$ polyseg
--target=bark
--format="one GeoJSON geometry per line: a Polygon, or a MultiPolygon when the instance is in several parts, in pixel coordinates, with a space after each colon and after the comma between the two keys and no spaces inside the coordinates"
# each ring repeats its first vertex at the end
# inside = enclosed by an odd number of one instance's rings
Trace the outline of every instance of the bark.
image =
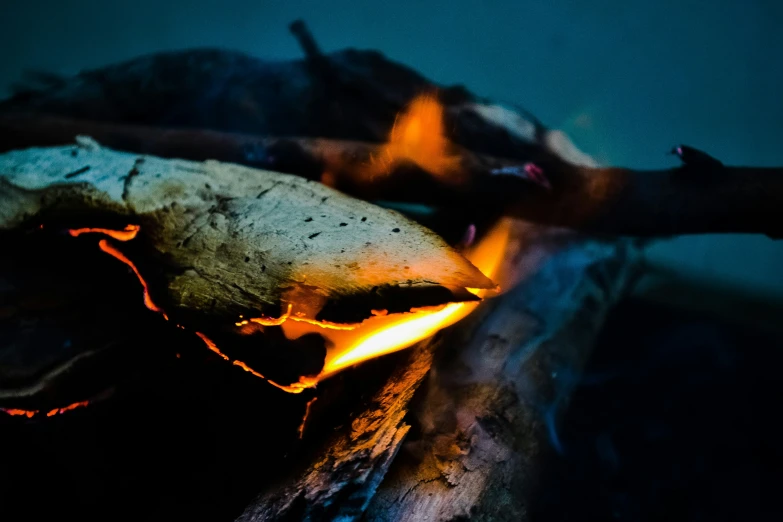
{"type": "MultiPolygon", "coordinates": [[[[61,234],[70,229],[92,228],[122,230],[128,223],[141,226],[136,239],[124,241],[107,239],[98,244],[104,251],[133,264],[145,289],[144,301],[148,308],[187,330],[198,332],[213,351],[223,348],[243,361],[260,360],[258,345],[278,346],[286,340],[260,328],[248,331],[234,325],[242,316],[272,323],[290,307],[293,318],[354,324],[371,315],[372,310],[386,309],[391,313],[452,301],[477,299],[464,288],[491,288],[495,285],[434,233],[391,211],[351,198],[322,185],[298,177],[215,162],[197,163],[115,152],[84,139],[79,146],[13,151],[0,156],[0,231],[36,231],[44,242],[50,229],[61,234]]],[[[308,375],[319,373],[325,352],[320,336],[304,336],[295,343],[306,356],[290,363],[308,375]]],[[[97,252],[98,234],[87,233],[71,240],[91,243],[97,252]]],[[[283,383],[298,381],[295,370],[283,383]]]]}
{"type": "Polygon", "coordinates": [[[305,308],[308,303],[323,305],[323,300],[350,299],[357,295],[370,294],[376,287],[405,287],[490,288],[495,286],[470,263],[431,232],[390,211],[347,197],[326,187],[292,176],[214,162],[196,163],[120,153],[92,145],[76,147],[33,149],[8,153],[0,157],[3,186],[0,226],[6,230],[36,219],[36,224],[58,214],[62,220],[78,214],[86,226],[100,227],[101,223],[87,223],[89,214],[108,221],[139,223],[155,251],[177,269],[168,268],[166,292],[153,290],[153,298],[179,309],[209,310],[212,315],[237,317],[242,314],[280,315],[281,303],[305,308]]]}
{"type": "Polygon", "coordinates": [[[410,163],[397,164],[382,175],[369,176],[375,158],[383,157],[382,145],[321,139],[264,137],[192,130],[169,130],[17,114],[0,116],[0,126],[4,135],[0,149],[70,143],[79,133],[88,133],[110,146],[129,151],[198,160],[210,158],[253,165],[319,180],[328,172],[327,184],[362,199],[420,203],[440,208],[447,222],[461,219],[459,228],[470,222],[492,221],[500,213],[547,225],[562,226],[588,232],[649,237],[702,233],[764,233],[777,238],[783,233],[780,201],[783,197],[783,170],[775,168],[727,167],[717,162],[686,162],[675,168],[657,171],[641,171],[619,168],[596,168],[557,133],[552,133],[547,146],[528,146],[520,160],[483,155],[455,146],[451,152],[460,164],[451,177],[434,176],[410,163]],[[525,172],[526,163],[540,167],[546,187],[525,172]]]}
{"type": "Polygon", "coordinates": [[[373,397],[368,408],[358,413],[344,429],[324,441],[305,469],[294,475],[286,476],[254,500],[237,520],[243,522],[274,520],[352,520],[357,518],[366,508],[410,428],[405,420],[409,402],[429,370],[437,343],[428,340],[411,349],[405,361],[397,367],[385,384],[373,397]]]}
{"type": "Polygon", "coordinates": [[[537,479],[551,449],[560,450],[556,421],[565,408],[606,314],[628,288],[636,269],[637,250],[629,243],[601,243],[579,240],[554,243],[541,236],[531,237],[520,263],[528,269],[523,283],[509,293],[488,303],[484,314],[470,327],[460,325],[446,338],[421,395],[412,407],[413,429],[362,519],[368,521],[461,520],[526,521],[537,494],[537,479]],[[551,255],[540,257],[540,249],[549,250],[551,255]]]}
{"type": "Polygon", "coordinates": [[[457,520],[476,517],[487,520],[525,520],[526,506],[534,492],[534,477],[546,443],[547,423],[553,428],[554,410],[562,409],[606,313],[630,283],[638,252],[631,242],[597,242],[558,230],[517,223],[508,259],[521,283],[506,295],[483,303],[474,315],[414,349],[407,364],[403,364],[355,420],[322,445],[310,467],[277,484],[256,499],[239,519],[243,522],[270,520],[457,520]],[[438,359],[424,389],[414,401],[412,415],[405,416],[413,393],[428,370],[434,348],[438,359]]]}

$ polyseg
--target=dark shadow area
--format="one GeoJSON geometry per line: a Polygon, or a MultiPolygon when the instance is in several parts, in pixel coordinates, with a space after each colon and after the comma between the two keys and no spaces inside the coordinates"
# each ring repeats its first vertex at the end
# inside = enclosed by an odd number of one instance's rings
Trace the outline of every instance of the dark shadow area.
{"type": "Polygon", "coordinates": [[[0,234],[5,249],[0,255],[0,409],[39,411],[31,417],[0,411],[0,521],[75,520],[119,521],[234,520],[260,491],[302,468],[333,431],[352,420],[349,413],[362,410],[393,369],[410,354],[405,351],[364,365],[360,371],[350,370],[298,395],[286,393],[214,355],[192,331],[180,329],[143,306],[141,284],[129,268],[99,250],[95,236],[80,241],[60,231],[47,228],[0,234]],[[34,389],[39,377],[69,359],[78,361],[38,392],[11,397],[9,390],[34,389]],[[319,396],[300,441],[300,428],[307,401],[319,396]],[[56,409],[70,403],[89,400],[90,404],[57,415],[56,409]]]}
{"type": "Polygon", "coordinates": [[[783,426],[777,417],[781,405],[780,374],[783,363],[783,337],[732,324],[698,312],[678,310],[634,298],[624,301],[612,312],[559,429],[563,452],[553,454],[544,466],[540,494],[533,509],[534,520],[600,521],[681,520],[686,521],[783,520],[783,507],[777,498],[783,479],[783,426]]]}

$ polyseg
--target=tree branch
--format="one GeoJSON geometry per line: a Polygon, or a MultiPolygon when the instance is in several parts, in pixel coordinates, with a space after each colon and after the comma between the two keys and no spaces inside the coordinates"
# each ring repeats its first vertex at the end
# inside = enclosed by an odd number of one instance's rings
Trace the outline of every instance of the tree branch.
{"type": "Polygon", "coordinates": [[[689,161],[687,154],[681,167],[657,171],[640,171],[622,168],[593,168],[571,164],[544,147],[531,144],[523,155],[528,161],[497,158],[454,146],[453,153],[459,160],[459,179],[433,176],[412,164],[396,164],[392,171],[369,177],[368,168],[382,153],[381,144],[307,138],[273,138],[199,130],[172,130],[130,125],[118,125],[37,115],[7,114],[0,117],[0,150],[69,143],[79,134],[89,134],[104,145],[133,152],[197,160],[216,159],[286,172],[318,180],[328,171],[331,186],[363,199],[414,202],[442,208],[476,219],[502,213],[543,224],[561,226],[596,233],[650,237],[703,233],[762,233],[779,238],[783,232],[783,168],[727,167],[716,161],[689,161]],[[527,165],[535,165],[545,181],[530,176],[527,165]]]}

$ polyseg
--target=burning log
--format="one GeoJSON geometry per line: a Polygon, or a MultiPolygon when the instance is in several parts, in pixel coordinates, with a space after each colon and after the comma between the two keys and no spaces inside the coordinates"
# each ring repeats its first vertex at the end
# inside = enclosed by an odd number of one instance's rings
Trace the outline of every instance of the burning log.
{"type": "Polygon", "coordinates": [[[779,237],[781,219],[770,218],[780,214],[778,202],[783,191],[783,177],[779,168],[727,167],[718,162],[692,162],[684,154],[682,166],[667,170],[641,171],[619,168],[601,168],[573,162],[585,160],[577,153],[563,158],[563,151],[528,144],[514,159],[489,156],[447,143],[440,156],[425,148],[423,152],[390,160],[389,145],[307,138],[264,137],[201,130],[169,129],[103,123],[24,114],[0,115],[1,151],[36,145],[70,144],[77,134],[89,134],[108,146],[139,153],[196,160],[217,159],[285,172],[317,180],[362,199],[418,203],[440,209],[450,220],[460,215],[460,232],[470,222],[491,222],[501,213],[535,222],[596,233],[650,237],[697,233],[748,232],[779,237]],[[443,160],[439,165],[417,162],[421,156],[443,160]]]}
{"type": "Polygon", "coordinates": [[[517,259],[524,270],[524,283],[504,295],[487,303],[484,313],[467,320],[473,323],[450,331],[441,341],[442,345],[422,393],[412,407],[414,427],[362,518],[367,521],[466,520],[527,521],[538,493],[538,476],[554,452],[561,452],[557,426],[608,310],[621,298],[636,275],[639,252],[631,243],[595,243],[567,235],[558,237],[529,225],[521,232],[527,244],[517,259]]]}
{"type": "MultiPolygon", "coordinates": [[[[69,78],[38,77],[43,89],[23,90],[0,107],[0,232],[9,251],[1,257],[30,284],[47,271],[40,257],[82,247],[101,259],[68,255],[51,278],[79,281],[115,268],[128,277],[106,277],[126,287],[101,299],[102,286],[95,283],[70,305],[85,308],[74,329],[96,331],[101,349],[64,353],[71,358],[58,366],[47,359],[21,377],[1,373],[0,401],[17,405],[3,411],[34,422],[86,410],[81,362],[94,360],[93,353],[116,354],[115,343],[139,346],[150,333],[172,362],[195,350],[234,365],[216,365],[235,382],[262,377],[292,396],[269,386],[255,403],[249,387],[239,387],[245,410],[264,404],[285,429],[246,421],[246,411],[205,424],[232,427],[230,446],[274,463],[265,483],[240,478],[221,497],[236,496],[242,506],[260,490],[240,520],[467,518],[522,519],[535,488],[534,471],[542,462],[545,437],[556,432],[556,408],[567,400],[571,372],[578,372],[606,310],[627,286],[635,255],[632,241],[596,241],[559,230],[503,221],[502,241],[493,244],[495,219],[502,214],[602,233],[648,235],[725,230],[776,230],[765,215],[771,203],[754,199],[753,184],[780,187],[770,171],[731,169],[690,149],[681,148],[682,168],[656,174],[598,168],[560,135],[526,115],[490,104],[460,87],[441,88],[415,72],[371,52],[322,53],[304,26],[293,26],[307,59],[275,64],[224,51],[190,51],[152,55],[69,78]],[[375,364],[383,377],[363,386],[355,399],[342,388],[369,375],[345,369],[361,361],[410,346],[480,308],[458,328],[375,364]],[[318,181],[363,200],[424,204],[441,216],[430,232],[395,213],[326,188],[318,181]],[[90,135],[105,145],[135,154],[109,151],[90,140],[51,149],[13,150],[34,146],[70,144],[77,135],[90,135]],[[478,303],[496,283],[513,290],[497,300],[478,303]],[[337,396],[353,406],[328,422],[337,396]],[[439,349],[440,354],[423,393],[411,404],[439,349]],[[501,262],[523,273],[516,289],[501,262]],[[277,171],[267,172],[211,161],[196,163],[180,159],[225,161],[277,171]],[[129,290],[137,296],[134,308],[122,303],[129,290]],[[461,255],[437,235],[460,244],[461,255]],[[289,452],[300,453],[293,463],[280,455],[289,452]],[[118,327],[116,313],[129,320],[118,327]],[[73,402],[51,403],[67,395],[73,402]]],[[[90,401],[110,393],[117,375],[108,375],[91,386],[90,401]]],[[[196,514],[205,505],[198,490],[187,505],[196,514]]],[[[136,360],[116,355],[112,370],[136,360]]],[[[201,451],[220,447],[207,436],[201,451]]],[[[95,338],[80,339],[80,346],[95,347],[95,338]]],[[[64,284],[72,297],[79,284],[64,284]]],[[[17,347],[14,356],[35,343],[17,347]]]]}
{"type": "MultiPolygon", "coordinates": [[[[290,322],[306,324],[313,332],[352,329],[379,310],[391,314],[458,301],[475,301],[479,298],[465,289],[490,289],[496,285],[435,234],[391,211],[350,198],[317,183],[297,177],[212,162],[201,164],[114,152],[83,139],[78,146],[17,151],[0,155],[0,230],[60,230],[79,240],[96,242],[99,249],[128,266],[142,285],[144,305],[171,323],[194,332],[212,352],[260,378],[258,365],[264,361],[258,346],[277,344],[274,333],[264,329],[290,322]]],[[[345,352],[327,353],[321,336],[300,335],[295,342],[308,357],[271,382],[295,393],[316,382],[312,377],[322,372],[324,363],[346,356],[345,352]]]]}
{"type": "Polygon", "coordinates": [[[508,265],[522,283],[507,294],[484,303],[478,311],[455,328],[409,352],[409,363],[401,367],[350,424],[324,443],[311,466],[271,487],[250,505],[238,520],[245,522],[268,520],[449,520],[472,517],[500,520],[526,520],[526,507],[535,495],[535,472],[545,461],[551,433],[556,433],[557,415],[563,410],[606,312],[629,287],[640,252],[629,242],[597,242],[559,231],[515,222],[511,230],[513,239],[505,249],[508,265]],[[437,354],[433,372],[412,407],[412,415],[405,416],[412,395],[430,364],[434,348],[437,354]]]}

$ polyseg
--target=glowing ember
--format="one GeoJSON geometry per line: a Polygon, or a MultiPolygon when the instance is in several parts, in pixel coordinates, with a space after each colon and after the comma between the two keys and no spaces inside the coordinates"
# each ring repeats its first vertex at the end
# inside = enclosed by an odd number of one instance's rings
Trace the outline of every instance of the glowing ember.
{"type": "Polygon", "coordinates": [[[67,411],[73,410],[81,407],[85,407],[89,405],[89,401],[79,401],[81,402],[76,402],[62,408],[56,408],[49,411],[46,415],[47,417],[51,417],[57,414],[61,414],[67,411]]]}
{"type": "Polygon", "coordinates": [[[78,237],[80,235],[90,233],[98,233],[106,235],[120,241],[128,241],[134,239],[140,230],[140,226],[138,225],[129,224],[122,230],[115,230],[99,228],[92,228],[70,229],[69,234],[74,237],[78,237]]]}
{"type": "MultiPolygon", "coordinates": [[[[88,406],[90,401],[81,401],[73,403],[61,408],[55,408],[47,412],[45,416],[49,417],[79,408],[88,406]]],[[[40,413],[40,410],[7,409],[0,407],[0,411],[12,416],[26,416],[27,418],[31,418],[40,413]]]]}
{"type": "MultiPolygon", "coordinates": [[[[305,389],[315,386],[315,381],[311,381],[305,377],[300,378],[300,382],[289,385],[281,385],[267,378],[262,374],[250,367],[244,362],[237,360],[233,360],[232,364],[280,389],[287,392],[296,394],[300,393],[305,389]]],[[[201,332],[195,332],[197,336],[201,339],[210,350],[219,356],[224,360],[228,361],[232,360],[221,351],[214,342],[201,332]]]]}
{"type": "Polygon", "coordinates": [[[12,409],[0,408],[0,410],[9,415],[14,416],[25,416],[31,418],[38,413],[38,410],[32,410],[12,409]]]}
{"type": "Polygon", "coordinates": [[[151,310],[162,314],[167,320],[168,318],[165,313],[160,308],[155,305],[150,296],[148,285],[138,270],[134,263],[129,260],[124,254],[108,243],[108,241],[104,239],[99,242],[99,248],[103,251],[114,257],[124,263],[131,268],[137,277],[143,288],[144,303],[147,308],[151,310]]]}
{"type": "Polygon", "coordinates": [[[298,429],[298,433],[299,439],[303,438],[306,422],[309,415],[312,404],[317,400],[317,397],[314,397],[306,403],[305,412],[300,425],[298,429]]]}
{"type": "Polygon", "coordinates": [[[445,136],[443,117],[443,108],[433,95],[421,95],[413,100],[405,112],[399,115],[390,133],[388,142],[383,148],[381,157],[375,159],[370,174],[377,175],[390,172],[395,164],[401,161],[412,161],[425,170],[435,175],[441,176],[457,173],[459,165],[459,158],[449,154],[450,143],[445,136]]]}
{"type": "MultiPolygon", "coordinates": [[[[316,382],[357,363],[409,347],[464,318],[477,307],[478,303],[474,302],[448,304],[438,309],[422,310],[404,314],[376,315],[366,320],[358,327],[349,331],[328,331],[315,325],[297,324],[286,322],[282,325],[283,331],[290,340],[309,333],[318,333],[327,338],[329,346],[324,367],[316,382]]],[[[468,259],[488,277],[494,278],[503,259],[511,227],[512,221],[505,219],[500,221],[484,238],[465,254],[468,259]]],[[[485,291],[471,290],[475,294],[484,297],[485,291]]]]}
{"type": "Polygon", "coordinates": [[[200,332],[194,332],[206,345],[209,349],[225,360],[229,361],[229,357],[221,352],[214,342],[212,341],[200,332]]]}

